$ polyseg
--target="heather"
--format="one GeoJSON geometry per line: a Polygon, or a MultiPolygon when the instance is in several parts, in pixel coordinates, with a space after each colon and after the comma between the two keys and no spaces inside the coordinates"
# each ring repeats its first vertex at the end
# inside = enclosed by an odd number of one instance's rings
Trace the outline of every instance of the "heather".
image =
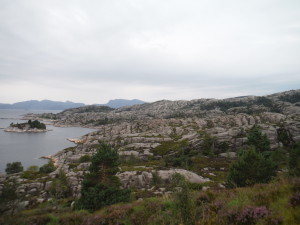
{"type": "Polygon", "coordinates": [[[147,198],[141,201],[132,201],[129,203],[121,203],[105,207],[94,212],[90,212],[82,210],[78,211],[74,211],[69,207],[70,199],[65,199],[60,201],[58,207],[54,208],[51,202],[45,203],[31,210],[25,210],[13,217],[2,217],[1,224],[90,224],[126,224],[130,225],[149,224],[228,224],[246,225],[255,224],[278,225],[276,224],[288,225],[299,224],[300,218],[300,178],[278,178],[269,184],[257,184],[251,187],[247,187],[224,190],[222,189],[215,189],[204,191],[191,191],[184,188],[178,192],[168,196],[147,198]]]}

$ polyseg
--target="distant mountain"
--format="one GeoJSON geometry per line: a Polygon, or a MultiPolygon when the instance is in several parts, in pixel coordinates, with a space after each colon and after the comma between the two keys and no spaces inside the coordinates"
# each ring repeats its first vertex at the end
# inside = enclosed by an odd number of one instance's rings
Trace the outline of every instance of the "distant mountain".
{"type": "Polygon", "coordinates": [[[29,100],[31,101],[16,102],[18,103],[10,104],[1,104],[0,102],[0,109],[17,109],[36,110],[64,110],[70,108],[74,108],[84,106],[86,105],[82,103],[75,103],[68,101],[64,102],[47,100],[38,101],[36,100],[29,100]]]}
{"type": "Polygon", "coordinates": [[[144,104],[145,102],[141,100],[135,99],[130,100],[124,99],[113,99],[115,100],[111,100],[107,103],[102,106],[108,106],[112,108],[118,108],[126,106],[130,106],[140,104],[144,104]]]}
{"type": "MultiPolygon", "coordinates": [[[[6,104],[0,103],[0,109],[16,109],[37,110],[62,110],[81,107],[86,105],[82,103],[76,103],[69,101],[64,102],[47,100],[37,101],[39,100],[31,100],[27,101],[19,102],[11,104],[6,104]]],[[[114,99],[105,104],[96,104],[99,106],[107,106],[111,108],[119,108],[125,106],[129,106],[146,103],[145,102],[137,99],[130,100],[122,99],[114,99]]]]}

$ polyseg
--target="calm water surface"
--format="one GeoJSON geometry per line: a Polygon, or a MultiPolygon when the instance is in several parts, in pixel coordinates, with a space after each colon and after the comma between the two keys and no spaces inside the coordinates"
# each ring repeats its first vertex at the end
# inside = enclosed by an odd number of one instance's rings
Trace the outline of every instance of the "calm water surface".
{"type": "MultiPolygon", "coordinates": [[[[43,133],[18,133],[6,132],[2,129],[0,129],[0,172],[4,172],[8,162],[21,161],[25,169],[32,165],[36,165],[40,166],[46,163],[47,161],[39,158],[45,156],[53,154],[65,148],[73,146],[75,145],[66,139],[79,137],[93,131],[93,129],[74,127],[70,127],[64,128],[47,125],[47,129],[53,130],[43,133]]],[[[40,111],[12,110],[6,110],[0,109],[0,128],[7,128],[11,122],[16,123],[21,123],[26,121],[21,120],[22,116],[27,113],[36,113],[51,112],[56,113],[61,112],[56,110],[40,111]]]]}

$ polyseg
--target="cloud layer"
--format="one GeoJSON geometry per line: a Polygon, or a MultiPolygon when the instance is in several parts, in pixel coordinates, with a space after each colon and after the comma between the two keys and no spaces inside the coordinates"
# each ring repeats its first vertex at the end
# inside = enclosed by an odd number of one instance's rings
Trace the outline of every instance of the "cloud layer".
{"type": "Polygon", "coordinates": [[[115,0],[91,1],[43,0],[14,1],[4,0],[0,2],[0,102],[12,102],[31,99],[69,100],[87,103],[101,103],[114,98],[138,98],[148,101],[163,99],[192,99],[206,97],[215,97],[219,98],[251,94],[261,95],[300,87],[300,2],[296,0],[255,0],[248,2],[233,0],[226,1],[218,0],[168,0],[164,1],[152,0],[115,0]]]}

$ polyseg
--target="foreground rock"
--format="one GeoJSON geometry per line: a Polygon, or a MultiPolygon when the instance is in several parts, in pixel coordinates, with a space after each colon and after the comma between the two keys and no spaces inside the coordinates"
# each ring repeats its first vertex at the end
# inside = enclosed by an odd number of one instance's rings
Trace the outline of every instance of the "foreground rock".
{"type": "Polygon", "coordinates": [[[157,179],[161,179],[162,184],[170,184],[172,176],[177,173],[185,177],[186,180],[191,183],[195,183],[199,184],[204,183],[210,181],[210,179],[200,176],[193,172],[182,169],[172,169],[168,170],[160,170],[148,172],[144,171],[129,171],[121,172],[117,174],[117,177],[119,177],[123,187],[126,188],[150,188],[154,185],[153,178],[155,172],[159,178],[157,179]]]}

